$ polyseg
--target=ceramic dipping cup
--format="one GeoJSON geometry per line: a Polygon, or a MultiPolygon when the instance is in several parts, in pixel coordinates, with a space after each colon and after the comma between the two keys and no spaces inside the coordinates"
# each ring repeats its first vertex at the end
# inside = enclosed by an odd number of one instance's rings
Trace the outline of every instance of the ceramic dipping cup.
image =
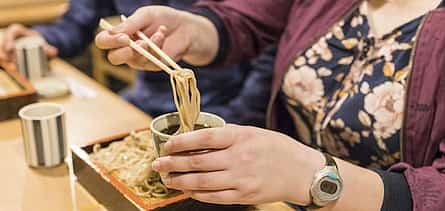
{"type": "Polygon", "coordinates": [[[54,167],[64,163],[67,152],[67,143],[65,121],[65,112],[61,105],[50,103],[36,103],[24,107],[18,112],[21,119],[22,132],[25,156],[25,159],[29,167],[46,168],[54,167]]]}
{"type": "MultiPolygon", "coordinates": [[[[165,156],[164,149],[164,145],[172,136],[171,134],[167,134],[166,131],[170,129],[179,127],[180,121],[178,112],[173,112],[175,113],[170,113],[162,115],[154,119],[151,124],[150,128],[152,132],[153,136],[153,140],[157,155],[159,157],[165,156]]],[[[195,130],[198,127],[211,128],[224,127],[226,123],[222,118],[216,115],[204,112],[201,112],[195,125],[195,130]]],[[[172,133],[176,132],[175,130],[171,131],[172,133]]]]}
{"type": "MultiPolygon", "coordinates": [[[[175,113],[170,113],[162,115],[154,119],[151,124],[150,128],[152,132],[153,136],[153,145],[155,146],[156,154],[158,158],[166,155],[164,148],[164,146],[176,131],[171,129],[176,129],[179,127],[180,121],[178,112],[173,112],[175,113]],[[170,132],[170,134],[166,132],[170,132]]],[[[195,130],[201,128],[211,128],[224,127],[226,123],[222,118],[216,115],[208,113],[201,112],[195,125],[195,130]]],[[[166,174],[161,174],[161,178],[165,178],[166,174]]]]}

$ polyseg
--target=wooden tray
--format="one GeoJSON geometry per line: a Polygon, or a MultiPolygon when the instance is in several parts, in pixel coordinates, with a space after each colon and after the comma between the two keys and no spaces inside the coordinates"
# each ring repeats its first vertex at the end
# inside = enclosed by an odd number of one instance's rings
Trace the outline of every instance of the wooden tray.
{"type": "Polygon", "coordinates": [[[13,93],[4,96],[0,96],[0,121],[18,117],[18,112],[22,107],[27,105],[33,103],[37,102],[37,93],[29,81],[24,78],[21,74],[16,71],[13,65],[4,64],[0,64],[0,69],[4,70],[18,86],[22,88],[22,90],[18,92],[13,93]]]}
{"type": "Polygon", "coordinates": [[[101,147],[107,147],[111,142],[119,141],[128,136],[130,133],[116,135],[91,142],[92,144],[85,146],[71,146],[74,172],[79,183],[95,198],[110,211],[138,211],[142,210],[149,211],[229,211],[242,211],[253,210],[252,207],[239,205],[213,205],[199,202],[189,198],[189,196],[182,193],[175,194],[168,198],[155,202],[147,203],[133,193],[123,184],[110,174],[106,172],[104,168],[90,160],[89,155],[93,150],[93,146],[97,143],[101,144],[101,147]]]}

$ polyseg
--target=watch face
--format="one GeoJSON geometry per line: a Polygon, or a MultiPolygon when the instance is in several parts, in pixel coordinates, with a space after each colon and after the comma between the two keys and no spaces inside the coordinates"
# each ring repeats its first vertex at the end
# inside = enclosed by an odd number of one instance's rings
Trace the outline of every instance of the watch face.
{"type": "Polygon", "coordinates": [[[337,184],[334,183],[326,180],[324,181],[322,181],[320,185],[320,190],[326,193],[330,194],[334,194],[336,193],[338,188],[337,184]]]}
{"type": "Polygon", "coordinates": [[[321,179],[318,185],[319,192],[318,197],[320,200],[325,201],[329,201],[333,200],[338,197],[338,195],[340,191],[340,185],[341,185],[339,181],[333,179],[328,176],[326,176],[321,179]]]}
{"type": "Polygon", "coordinates": [[[342,181],[335,167],[327,166],[315,175],[313,186],[311,188],[311,194],[313,198],[313,202],[318,205],[322,207],[329,203],[338,199],[342,191],[342,181]]]}

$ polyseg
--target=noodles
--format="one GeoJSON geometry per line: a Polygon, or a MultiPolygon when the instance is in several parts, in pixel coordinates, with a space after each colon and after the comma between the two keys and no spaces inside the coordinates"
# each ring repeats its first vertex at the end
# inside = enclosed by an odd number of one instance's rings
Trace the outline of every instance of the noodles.
{"type": "Polygon", "coordinates": [[[100,148],[100,144],[96,144],[93,148],[93,152],[90,157],[95,162],[101,165],[109,172],[113,175],[120,181],[126,185],[138,196],[144,199],[159,198],[167,197],[169,195],[169,191],[161,182],[159,175],[151,169],[151,163],[156,159],[154,148],[152,144],[150,132],[146,131],[145,132],[133,133],[122,141],[111,143],[107,148],[100,148]]]}
{"type": "MultiPolygon", "coordinates": [[[[101,165],[119,180],[126,185],[138,196],[147,200],[154,198],[160,198],[167,197],[170,193],[168,189],[162,184],[159,174],[155,172],[151,169],[151,164],[156,158],[155,150],[152,144],[151,135],[149,131],[138,133],[132,133],[122,141],[111,143],[107,148],[102,148],[97,143],[93,148],[93,152],[90,157],[95,162],[101,165]]],[[[180,121],[180,127],[175,134],[192,131],[200,112],[200,95],[194,75],[193,71],[186,69],[178,71],[173,71],[170,77],[175,103],[178,110],[180,121]]]]}
{"type": "Polygon", "coordinates": [[[200,111],[200,93],[197,87],[197,84],[195,76],[192,70],[187,69],[175,70],[170,76],[171,84],[173,91],[174,100],[179,114],[180,122],[180,127],[175,134],[178,134],[192,131],[194,130],[194,126],[198,118],[200,111]]]}

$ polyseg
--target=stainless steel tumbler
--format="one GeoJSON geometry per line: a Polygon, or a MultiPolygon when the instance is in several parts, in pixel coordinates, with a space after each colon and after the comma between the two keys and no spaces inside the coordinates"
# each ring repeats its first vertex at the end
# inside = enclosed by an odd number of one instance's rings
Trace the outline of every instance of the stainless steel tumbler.
{"type": "Polygon", "coordinates": [[[25,159],[28,165],[32,167],[52,167],[57,166],[63,163],[67,154],[67,147],[65,119],[65,113],[61,105],[50,103],[36,103],[24,107],[18,112],[21,120],[23,143],[24,142],[25,159]]]}
{"type": "MultiPolygon", "coordinates": [[[[173,112],[175,113],[170,113],[162,115],[154,119],[151,124],[150,128],[152,132],[153,138],[153,144],[155,147],[157,157],[161,157],[166,155],[165,153],[164,146],[172,136],[163,132],[165,130],[173,126],[178,126],[179,128],[180,121],[178,112],[173,112]]],[[[225,120],[218,116],[210,113],[201,112],[196,122],[196,125],[203,125],[209,128],[224,127],[226,123],[225,120]]],[[[161,179],[164,180],[169,173],[160,173],[161,179]]]]}

